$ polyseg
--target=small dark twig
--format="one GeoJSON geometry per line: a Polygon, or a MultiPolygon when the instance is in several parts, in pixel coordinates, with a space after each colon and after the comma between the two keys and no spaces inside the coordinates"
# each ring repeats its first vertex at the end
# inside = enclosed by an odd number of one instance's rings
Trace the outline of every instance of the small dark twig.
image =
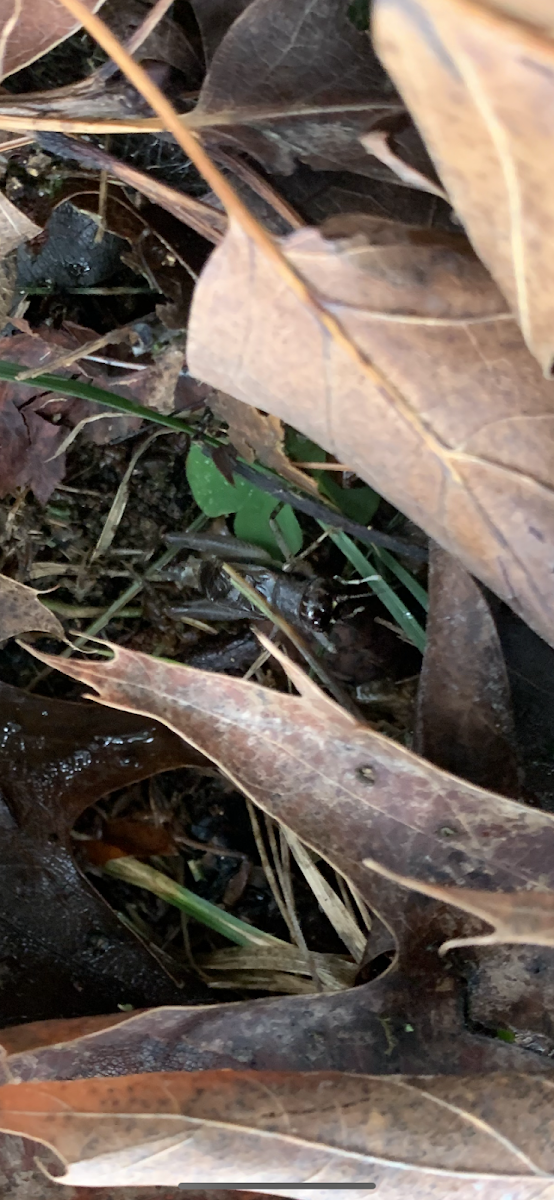
{"type": "Polygon", "coordinates": [[[404,557],[419,562],[427,561],[427,551],[402,539],[364,526],[331,509],[328,505],[306,496],[300,496],[291,490],[276,477],[264,474],[252,467],[237,460],[233,465],[234,472],[284,503],[288,503],[294,508],[315,519],[325,521],[326,525],[343,530],[364,544],[371,546],[382,546],[404,557]]]}

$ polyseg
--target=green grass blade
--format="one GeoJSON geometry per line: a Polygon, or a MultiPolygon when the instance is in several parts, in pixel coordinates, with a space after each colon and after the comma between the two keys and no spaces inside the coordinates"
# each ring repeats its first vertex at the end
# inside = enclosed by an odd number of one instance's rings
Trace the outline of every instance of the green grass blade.
{"type": "Polygon", "coordinates": [[[387,551],[376,546],[374,552],[377,559],[380,559],[383,563],[399,580],[403,585],[415,598],[426,613],[429,607],[429,600],[427,591],[412,575],[412,574],[399,563],[394,556],[387,551]]]}
{"type": "MultiPolygon", "coordinates": [[[[22,386],[35,386],[70,397],[102,404],[116,411],[141,418],[177,431],[192,434],[196,433],[194,427],[177,417],[162,414],[156,410],[142,406],[127,398],[91,384],[46,373],[36,375],[26,380],[22,386]]],[[[0,381],[17,382],[17,375],[26,368],[20,364],[0,359],[0,381]]]]}
{"type": "Polygon", "coordinates": [[[378,572],[375,567],[362,553],[351,538],[342,531],[338,531],[326,526],[322,521],[318,523],[326,530],[334,543],[351,563],[388,610],[395,621],[416,647],[423,653],[425,649],[426,641],[425,631],[407,607],[378,572]]]}
{"type": "Polygon", "coordinates": [[[223,935],[240,946],[256,946],[282,944],[287,944],[235,917],[181,885],[162,872],[130,856],[110,859],[104,866],[103,870],[113,877],[146,889],[174,906],[179,908],[198,921],[223,935]]]}

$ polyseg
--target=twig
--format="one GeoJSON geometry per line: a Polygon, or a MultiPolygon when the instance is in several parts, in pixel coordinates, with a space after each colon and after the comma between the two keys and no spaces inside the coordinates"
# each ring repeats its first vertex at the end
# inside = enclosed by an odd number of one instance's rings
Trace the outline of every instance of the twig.
{"type": "Polygon", "coordinates": [[[138,191],[153,203],[159,205],[214,244],[220,242],[227,228],[226,215],[207,204],[158,181],[156,177],[142,172],[89,143],[58,134],[45,134],[36,139],[44,149],[61,157],[79,162],[83,166],[107,171],[126,185],[138,191]]]}
{"type": "Polygon", "coordinates": [[[400,538],[369,528],[349,519],[320,500],[316,500],[307,496],[298,497],[279,477],[266,469],[253,466],[238,459],[233,465],[234,472],[284,503],[288,503],[305,514],[325,523],[331,529],[343,530],[368,546],[383,546],[403,556],[418,562],[427,561],[427,551],[400,538]],[[324,507],[325,513],[321,511],[324,507]]]}

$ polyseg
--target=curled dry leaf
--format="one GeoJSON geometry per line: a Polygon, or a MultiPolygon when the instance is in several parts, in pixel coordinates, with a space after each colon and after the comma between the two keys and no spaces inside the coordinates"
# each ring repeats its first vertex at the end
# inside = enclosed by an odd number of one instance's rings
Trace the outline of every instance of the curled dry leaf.
{"type": "Polygon", "coordinates": [[[433,990],[426,979],[403,978],[393,971],[369,983],[341,993],[282,997],[236,1003],[161,1007],[118,1016],[41,1021],[0,1031],[0,1042],[8,1054],[0,1065],[1,1083],[80,1079],[154,1072],[216,1069],[294,1071],[338,1070],[359,1074],[439,1074],[460,1075],[512,1071],[553,1076],[554,1064],[550,1057],[528,1053],[519,1046],[470,1030],[464,1018],[462,996],[452,975],[443,974],[441,989],[433,990]]]}
{"type": "Polygon", "coordinates": [[[305,1193],[294,1184],[317,1181],[321,1186],[312,1193],[317,1200],[327,1200],[326,1183],[344,1184],[337,1196],[346,1200],[353,1184],[359,1185],[359,1200],[368,1200],[375,1186],[386,1196],[406,1200],[414,1196],[438,1200],[455,1195],[471,1200],[486,1194],[494,1200],[538,1200],[546,1196],[554,1180],[554,1122],[551,1081],[516,1074],[461,1077],[376,1077],[328,1072],[295,1073],[210,1071],[127,1076],[67,1082],[7,1084],[0,1089],[0,1127],[43,1142],[58,1154],[67,1172],[57,1180],[71,1186],[175,1185],[179,1183],[235,1183],[242,1188],[271,1192],[271,1182],[280,1182],[279,1194],[301,1199],[305,1193]]]}
{"type": "Polygon", "coordinates": [[[315,169],[342,169],[373,175],[372,161],[359,142],[359,137],[381,122],[404,115],[404,108],[377,58],[366,34],[358,30],[348,16],[348,0],[281,0],[277,8],[272,0],[253,0],[231,25],[215,52],[194,113],[185,119],[187,125],[215,142],[233,144],[259,160],[269,171],[289,175],[300,161],[315,169]]]}
{"type": "Polygon", "coordinates": [[[45,607],[39,599],[39,593],[34,589],[3,575],[0,575],[0,642],[25,632],[43,632],[65,641],[64,630],[56,616],[45,607]]]}
{"type": "Polygon", "coordinates": [[[440,953],[456,947],[474,945],[493,945],[506,943],[554,946],[554,894],[550,892],[492,892],[462,888],[443,887],[386,870],[373,859],[365,859],[364,865],[396,883],[475,915],[495,927],[492,933],[474,937],[449,939],[441,948],[440,953]]]}
{"type": "Polygon", "coordinates": [[[414,750],[437,765],[480,786],[517,798],[521,790],[515,745],[516,741],[508,675],[500,641],[489,605],[481,587],[452,556],[435,546],[431,546],[429,569],[429,613],[426,630],[427,642],[419,681],[414,750]]]}
{"type": "Polygon", "coordinates": [[[317,485],[312,478],[293,464],[287,456],[284,449],[284,441],[285,431],[282,423],[278,417],[261,412],[256,408],[218,391],[209,401],[210,407],[216,416],[228,424],[230,440],[235,448],[250,463],[256,459],[277,472],[283,477],[319,499],[319,491],[317,485]]]}
{"type": "MultiPolygon", "coordinates": [[[[0,81],[39,58],[79,29],[79,22],[56,0],[2,0],[0,15],[0,81]]],[[[83,0],[89,10],[96,11],[101,7],[103,0],[83,0]]]]}
{"type": "Polygon", "coordinates": [[[501,294],[464,240],[367,218],[359,218],[366,235],[329,242],[312,228],[295,233],[280,243],[288,259],[312,290],[302,301],[277,274],[276,269],[233,221],[228,235],[208,261],[195,292],[189,328],[188,363],[194,375],[289,422],[350,467],[425,530],[506,601],[546,640],[554,642],[550,560],[544,549],[553,539],[554,521],[553,465],[554,391],[531,356],[501,294]],[[324,322],[333,319],[340,324],[330,331],[324,322]]]}
{"type": "Polygon", "coordinates": [[[494,5],[466,0],[375,0],[373,28],[377,50],[402,93],[422,133],[437,170],[476,249],[502,289],[518,319],[526,342],[548,376],[551,372],[554,359],[554,294],[551,284],[550,258],[554,231],[554,185],[551,116],[554,100],[554,31],[551,5],[540,0],[495,0],[494,5]]]}

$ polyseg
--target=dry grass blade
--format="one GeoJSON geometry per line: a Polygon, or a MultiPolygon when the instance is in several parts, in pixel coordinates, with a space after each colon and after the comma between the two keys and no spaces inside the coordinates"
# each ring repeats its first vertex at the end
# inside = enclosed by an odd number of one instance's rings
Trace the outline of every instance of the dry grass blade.
{"type": "Polygon", "coordinates": [[[167,431],[157,430],[142,441],[133,454],[122,478],[111,506],[102,530],[92,554],[91,561],[93,561],[105,553],[111,545],[124,514],[128,502],[132,475],[137,464],[141,457],[149,448],[152,442],[167,431]]]}
{"type": "Polygon", "coordinates": [[[303,952],[295,946],[288,947],[283,945],[266,951],[261,945],[253,950],[247,947],[225,948],[200,957],[197,962],[207,974],[211,988],[228,988],[232,986],[252,990],[310,995],[320,991],[319,983],[325,992],[338,992],[354,986],[358,967],[356,962],[350,962],[338,955],[312,952],[311,958],[317,971],[318,985],[314,984],[310,967],[303,952]]]}
{"type": "Polygon", "coordinates": [[[366,937],[345,905],[324,877],[306,849],[294,833],[284,827],[284,833],[293,855],[313,892],[321,908],[337,933],[358,963],[361,961],[366,943],[366,937]]]}

